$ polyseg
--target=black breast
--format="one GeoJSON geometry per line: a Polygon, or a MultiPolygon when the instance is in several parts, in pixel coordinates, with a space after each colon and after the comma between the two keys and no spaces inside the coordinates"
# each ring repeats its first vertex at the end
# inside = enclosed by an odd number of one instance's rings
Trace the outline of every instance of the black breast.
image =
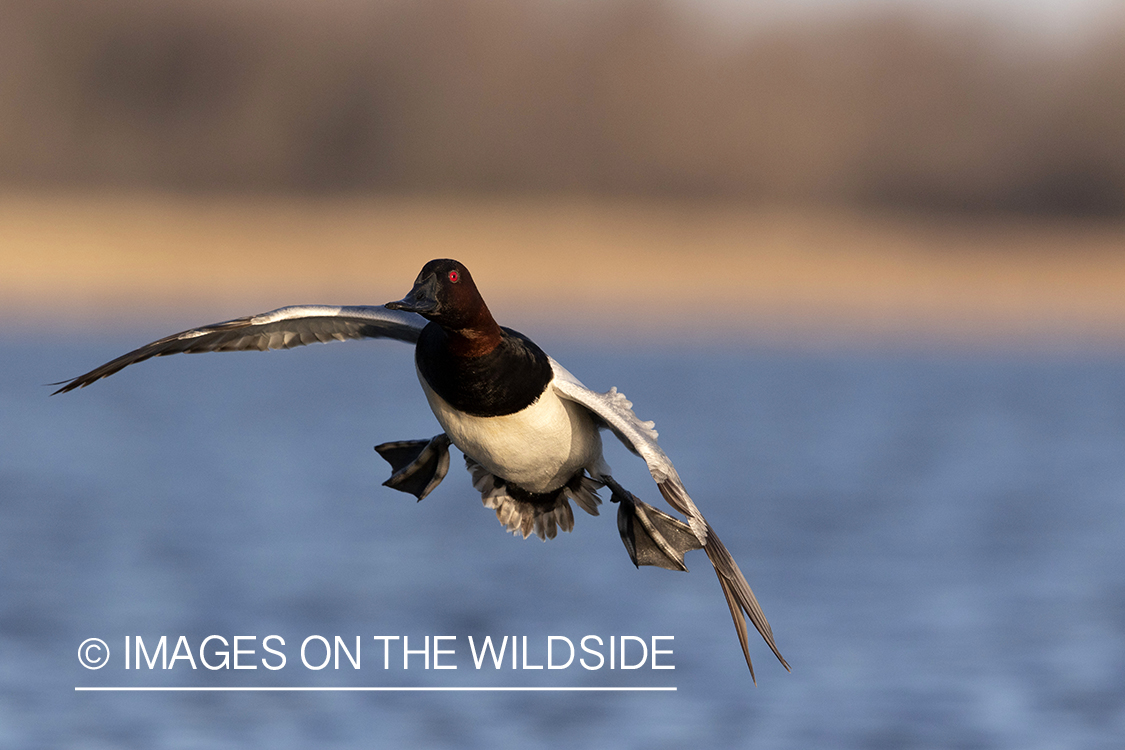
{"type": "Polygon", "coordinates": [[[415,352],[417,368],[430,388],[456,409],[474,416],[499,416],[518,412],[537,400],[552,378],[552,370],[546,354],[524,335],[507,328],[502,328],[504,335],[500,344],[488,354],[478,357],[458,357],[449,352],[445,330],[432,321],[422,331],[415,352]]]}

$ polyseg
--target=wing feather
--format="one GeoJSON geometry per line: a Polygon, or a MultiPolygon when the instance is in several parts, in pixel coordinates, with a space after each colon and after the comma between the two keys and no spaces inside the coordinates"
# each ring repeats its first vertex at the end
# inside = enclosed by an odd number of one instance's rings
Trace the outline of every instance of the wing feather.
{"type": "Polygon", "coordinates": [[[427,321],[417,314],[373,306],[310,306],[286,306],[269,312],[208,325],[171,335],[143,346],[73,379],[51,385],[62,385],[54,394],[69,392],[109,376],[132,364],[156,357],[180,353],[282,349],[329,341],[366,338],[386,338],[415,343],[427,321]]]}
{"type": "Polygon", "coordinates": [[[582,405],[619,438],[630,450],[644,459],[662,495],[671,507],[683,514],[702,545],[715,570],[732,616],[743,652],[752,677],[754,673],[747,641],[746,618],[751,622],[786,669],[790,667],[777,648],[771,628],[741,570],[689,496],[670,460],[657,443],[657,433],[652,422],[642,421],[632,412],[632,403],[614,388],[604,393],[592,392],[557,362],[550,360],[554,373],[553,386],[559,395],[582,405]]]}

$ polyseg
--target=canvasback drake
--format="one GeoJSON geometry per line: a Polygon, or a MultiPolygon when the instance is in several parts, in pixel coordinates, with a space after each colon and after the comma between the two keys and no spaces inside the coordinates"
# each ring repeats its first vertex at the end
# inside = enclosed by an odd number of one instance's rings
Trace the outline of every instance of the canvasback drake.
{"type": "Polygon", "coordinates": [[[375,447],[394,472],[384,485],[424,499],[448,473],[450,443],[462,451],[474,487],[508,530],[526,538],[533,532],[542,539],[553,538],[559,529],[570,532],[574,522],[570,499],[590,515],[598,515],[598,488],[609,487],[611,501],[618,504],[618,529],[632,563],[685,571],[684,552],[702,548],[713,565],[729,607],[752,679],[756,681],[748,647],[746,618],[754,625],[784,668],[791,669],[776,646],[771,628],[739,567],[687,493],[671,461],[659,447],[653,423],[637,419],[630,402],[614,388],[602,394],[589,389],[520,332],[497,325],[466,267],[455,260],[443,259],[427,262],[405,299],[380,306],[294,306],[188,330],[145,345],[61,385],[56,394],[81,388],[145,359],[179,353],[280,349],[333,340],[385,337],[414,344],[418,379],[443,432],[430,439],[385,443],[375,447]],[[686,523],[639,500],[615,481],[602,455],[601,428],[608,429],[645,462],[665,501],[688,519],[686,523]]]}

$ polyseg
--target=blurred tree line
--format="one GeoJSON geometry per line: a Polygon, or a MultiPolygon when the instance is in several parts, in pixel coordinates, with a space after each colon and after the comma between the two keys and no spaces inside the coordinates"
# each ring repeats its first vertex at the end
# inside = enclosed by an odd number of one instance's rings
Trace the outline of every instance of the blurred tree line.
{"type": "Polygon", "coordinates": [[[151,187],[196,190],[591,192],[890,205],[951,210],[1114,215],[1125,213],[1125,26],[1107,28],[1073,45],[1021,44],[993,26],[888,13],[720,32],[689,19],[683,6],[650,0],[568,3],[561,0],[179,0],[0,0],[0,181],[10,184],[151,187]]]}

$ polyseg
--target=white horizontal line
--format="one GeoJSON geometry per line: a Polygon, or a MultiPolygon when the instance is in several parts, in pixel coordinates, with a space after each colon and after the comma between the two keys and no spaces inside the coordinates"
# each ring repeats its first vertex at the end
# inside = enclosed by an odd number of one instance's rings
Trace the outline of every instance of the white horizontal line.
{"type": "Polygon", "coordinates": [[[74,687],[75,691],[104,692],[672,692],[677,691],[677,687],[388,687],[384,686],[374,687],[170,687],[119,687],[96,686],[92,687],[74,687]]]}

